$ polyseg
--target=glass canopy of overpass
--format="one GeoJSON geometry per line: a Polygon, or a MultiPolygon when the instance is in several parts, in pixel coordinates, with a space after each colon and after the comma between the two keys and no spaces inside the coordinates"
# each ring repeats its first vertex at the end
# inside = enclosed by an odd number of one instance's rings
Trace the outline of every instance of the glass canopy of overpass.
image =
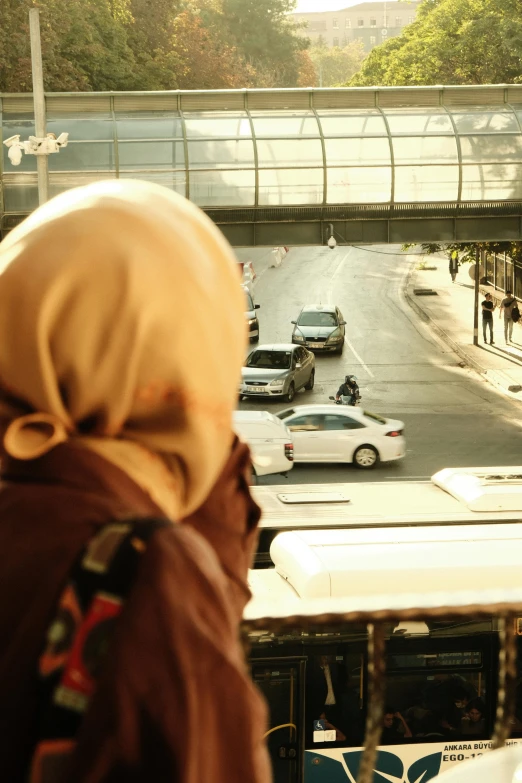
{"type": "MultiPolygon", "coordinates": [[[[176,191],[204,208],[345,205],[424,204],[493,201],[522,201],[522,103],[513,105],[335,109],[188,111],[151,110],[92,112],[48,112],[47,132],[70,133],[69,147],[49,157],[51,195],[95,179],[132,177],[155,181],[176,191]]],[[[26,155],[18,168],[12,166],[3,147],[3,213],[27,213],[37,207],[36,158],[26,155]]],[[[32,117],[5,106],[1,116],[3,140],[17,133],[24,139],[35,133],[32,117]]]]}

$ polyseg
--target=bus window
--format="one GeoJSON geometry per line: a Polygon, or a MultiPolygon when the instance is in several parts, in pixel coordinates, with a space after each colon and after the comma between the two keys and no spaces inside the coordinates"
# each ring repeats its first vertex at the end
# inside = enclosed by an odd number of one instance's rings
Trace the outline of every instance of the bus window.
{"type": "Polygon", "coordinates": [[[364,721],[362,709],[362,668],[364,663],[363,654],[321,654],[308,657],[306,672],[306,738],[308,747],[348,746],[361,745],[364,733],[364,721]]]}
{"type": "Polygon", "coordinates": [[[409,650],[405,647],[407,641],[391,641],[387,658],[385,710],[387,716],[383,733],[382,744],[392,744],[395,738],[399,743],[402,738],[419,742],[435,742],[471,739],[486,739],[492,727],[494,705],[491,701],[487,679],[484,674],[487,645],[483,650],[480,642],[454,640],[449,643],[441,639],[428,642],[409,642],[409,650]]]}
{"type": "Polygon", "coordinates": [[[393,729],[387,730],[386,721],[381,744],[394,744],[393,740],[397,739],[397,744],[406,737],[426,741],[435,741],[470,738],[485,739],[488,733],[486,700],[486,694],[478,695],[481,684],[480,673],[475,673],[454,671],[450,674],[446,673],[416,673],[392,674],[387,679],[385,715],[394,715],[393,729]]]}

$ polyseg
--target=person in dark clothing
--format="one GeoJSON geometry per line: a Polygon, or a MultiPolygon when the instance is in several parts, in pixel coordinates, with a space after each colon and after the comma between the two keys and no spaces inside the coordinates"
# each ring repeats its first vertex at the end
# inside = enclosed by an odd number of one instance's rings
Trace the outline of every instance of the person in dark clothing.
{"type": "Polygon", "coordinates": [[[347,375],[343,384],[340,386],[336,395],[336,402],[346,397],[350,405],[355,405],[355,403],[360,396],[359,389],[356,376],[352,375],[347,375]]]}
{"type": "Polygon", "coordinates": [[[454,283],[459,269],[460,264],[458,258],[458,251],[454,250],[450,253],[449,266],[449,270],[451,277],[452,282],[454,283]]]}
{"type": "Polygon", "coordinates": [[[482,321],[484,342],[487,343],[487,328],[489,328],[490,340],[490,344],[494,344],[493,335],[493,312],[496,306],[490,293],[486,293],[484,301],[481,303],[482,313],[482,321]]]}
{"type": "Polygon", "coordinates": [[[307,682],[306,686],[307,702],[307,719],[309,723],[314,720],[320,719],[325,721],[327,728],[335,729],[337,733],[336,739],[340,741],[345,739],[345,733],[341,727],[342,719],[342,683],[346,680],[344,664],[336,662],[334,656],[322,655],[312,659],[307,666],[307,682]]]}
{"type": "Polygon", "coordinates": [[[458,730],[460,726],[461,721],[467,713],[467,709],[470,698],[468,693],[465,688],[456,687],[453,693],[453,701],[451,705],[446,711],[445,722],[451,730],[458,730]]]}
{"type": "Polygon", "coordinates": [[[408,725],[400,712],[396,711],[393,707],[387,706],[384,711],[383,720],[383,727],[381,737],[381,744],[400,744],[406,739],[412,738],[412,733],[408,725]]]}
{"type": "Polygon", "coordinates": [[[466,714],[462,719],[460,725],[460,730],[463,735],[477,737],[486,737],[485,705],[481,698],[476,698],[468,703],[466,714]]]}

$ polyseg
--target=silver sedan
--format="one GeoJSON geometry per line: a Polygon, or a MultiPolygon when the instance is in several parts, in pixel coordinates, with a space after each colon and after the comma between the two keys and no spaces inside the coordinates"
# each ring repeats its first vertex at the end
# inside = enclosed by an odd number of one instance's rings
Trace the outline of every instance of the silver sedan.
{"type": "Polygon", "coordinates": [[[313,389],[315,377],[315,358],[313,354],[303,347],[290,344],[273,344],[259,346],[249,354],[242,370],[242,381],[239,391],[240,396],[259,397],[275,397],[291,402],[299,389],[304,388],[308,390],[313,389]]]}

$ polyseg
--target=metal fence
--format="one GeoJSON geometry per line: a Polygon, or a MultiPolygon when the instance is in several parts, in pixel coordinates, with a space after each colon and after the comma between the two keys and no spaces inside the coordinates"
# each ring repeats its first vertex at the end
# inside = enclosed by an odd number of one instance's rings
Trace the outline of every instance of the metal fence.
{"type": "Polygon", "coordinates": [[[485,282],[493,286],[496,291],[504,292],[509,289],[517,298],[522,300],[522,260],[513,260],[505,253],[487,253],[485,260],[485,282]]]}

